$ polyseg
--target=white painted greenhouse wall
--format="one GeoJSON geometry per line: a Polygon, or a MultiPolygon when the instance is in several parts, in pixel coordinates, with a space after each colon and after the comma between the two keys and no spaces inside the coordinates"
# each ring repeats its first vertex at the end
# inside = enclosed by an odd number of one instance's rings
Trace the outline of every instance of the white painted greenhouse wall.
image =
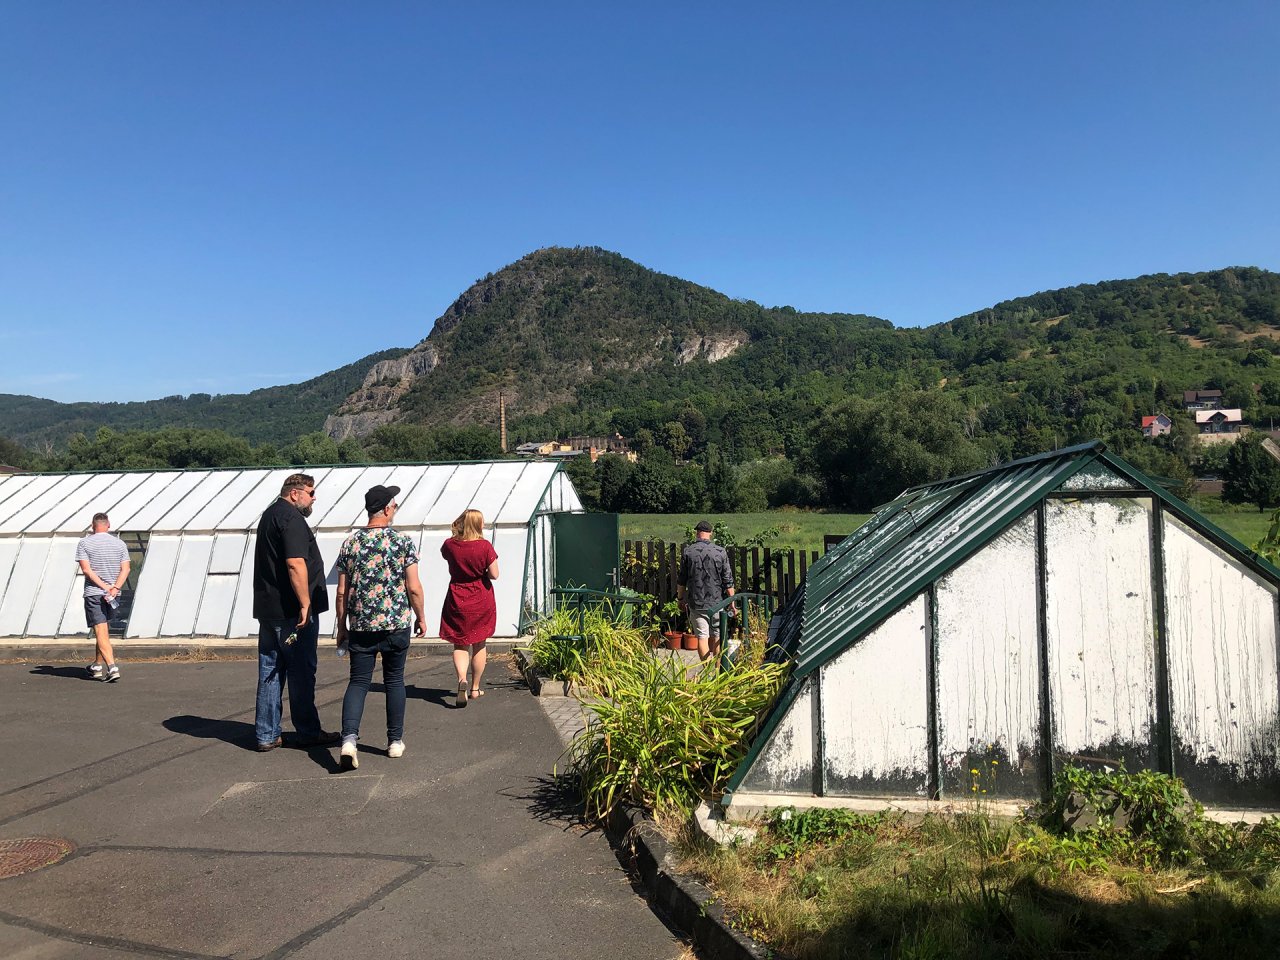
{"type": "Polygon", "coordinates": [[[925,595],[921,595],[821,668],[820,712],[824,743],[824,782],[826,795],[880,791],[901,784],[923,794],[927,780],[927,607],[925,595]]]}
{"type": "Polygon", "coordinates": [[[813,792],[815,765],[815,733],[816,729],[813,690],[817,680],[812,676],[806,679],[784,717],[780,721],[768,743],[757,758],[749,776],[743,786],[743,790],[802,795],[813,792]]]}
{"type": "MultiPolygon", "coordinates": [[[[293,468],[271,470],[166,472],[127,474],[19,475],[0,478],[0,636],[84,635],[82,577],[74,560],[75,543],[86,531],[93,512],[108,512],[115,532],[150,534],[127,631],[127,637],[254,637],[258,630],[252,611],[253,528],[293,468]]],[[[549,513],[582,511],[582,504],[568,479],[550,462],[496,462],[483,464],[309,468],[320,494],[310,521],[325,562],[332,606],[338,549],[351,530],[364,523],[363,492],[377,483],[401,486],[396,527],[418,544],[429,636],[436,636],[449,576],[440,549],[456,516],[469,506],[485,513],[488,535],[498,552],[501,575],[495,586],[498,615],[497,637],[517,635],[523,599],[543,610],[551,583],[552,552],[549,513]]],[[[333,610],[321,616],[321,633],[333,633],[333,610]]]]}
{"type": "Polygon", "coordinates": [[[1149,501],[1080,499],[1046,501],[1046,606],[1050,688],[1055,751],[1066,756],[1114,756],[1117,750],[1150,755],[1155,717],[1155,669],[1154,608],[1151,545],[1151,509],[1149,501]]]}
{"type": "Polygon", "coordinates": [[[1280,708],[1277,681],[1277,589],[1173,517],[1166,517],[1163,540],[1166,559],[1166,604],[1172,724],[1176,741],[1186,753],[1175,758],[1178,763],[1219,764],[1236,768],[1237,774],[1246,778],[1273,773],[1280,758],[1277,724],[1280,708]]]}
{"type": "MultiPolygon", "coordinates": [[[[1032,512],[938,583],[936,595],[939,754],[944,784],[969,783],[975,755],[983,756],[983,766],[1001,754],[1022,778],[1039,776],[1035,767],[1040,731],[1040,657],[1038,635],[1036,520],[1032,512]]],[[[991,771],[983,769],[982,778],[990,777],[991,771]]]]}

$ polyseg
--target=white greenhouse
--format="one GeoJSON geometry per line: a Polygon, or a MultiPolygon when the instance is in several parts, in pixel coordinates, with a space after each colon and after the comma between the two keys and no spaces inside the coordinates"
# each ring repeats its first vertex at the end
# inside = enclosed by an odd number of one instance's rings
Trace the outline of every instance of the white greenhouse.
{"type": "MultiPolygon", "coordinates": [[[[501,576],[495,584],[499,637],[515,637],[530,619],[550,608],[554,561],[554,515],[583,511],[576,491],[558,463],[499,461],[446,464],[0,475],[0,637],[83,636],[82,575],[74,558],[77,539],[87,533],[93,513],[105,512],[131,552],[133,570],[113,632],[128,638],[194,637],[249,638],[258,634],[252,614],[252,575],[256,524],[289,474],[301,470],[316,478],[318,498],[310,521],[327,567],[331,594],[337,577],[332,567],[343,539],[365,520],[363,493],[376,483],[401,487],[395,528],[412,536],[419,544],[429,635],[436,637],[449,574],[439,551],[455,518],[466,508],[480,509],[500,560],[501,576]]],[[[321,616],[321,634],[333,633],[333,611],[321,616]]]]}
{"type": "Polygon", "coordinates": [[[1280,808],[1280,571],[1096,442],[908,490],[812,567],[798,595],[773,619],[773,641],[794,663],[790,679],[725,794],[729,811],[807,802],[855,805],[859,798],[963,799],[976,793],[1020,801],[1042,797],[1063,765],[1162,771],[1182,777],[1195,798],[1214,805],[1280,808]]]}

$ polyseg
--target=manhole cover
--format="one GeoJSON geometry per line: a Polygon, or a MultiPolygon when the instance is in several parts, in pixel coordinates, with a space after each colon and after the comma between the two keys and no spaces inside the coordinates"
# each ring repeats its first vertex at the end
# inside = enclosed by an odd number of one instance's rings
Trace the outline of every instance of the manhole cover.
{"type": "Polygon", "coordinates": [[[57,863],[74,851],[75,845],[69,841],[58,838],[33,837],[5,840],[0,840],[0,880],[24,874],[57,863]]]}

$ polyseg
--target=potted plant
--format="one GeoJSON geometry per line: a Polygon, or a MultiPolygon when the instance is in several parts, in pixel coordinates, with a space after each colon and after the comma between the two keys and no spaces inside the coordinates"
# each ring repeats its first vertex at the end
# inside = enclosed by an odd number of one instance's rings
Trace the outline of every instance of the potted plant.
{"type": "Polygon", "coordinates": [[[681,648],[683,637],[683,617],[678,602],[673,599],[662,605],[659,611],[659,619],[662,629],[662,634],[666,647],[673,650],[681,648]]]}

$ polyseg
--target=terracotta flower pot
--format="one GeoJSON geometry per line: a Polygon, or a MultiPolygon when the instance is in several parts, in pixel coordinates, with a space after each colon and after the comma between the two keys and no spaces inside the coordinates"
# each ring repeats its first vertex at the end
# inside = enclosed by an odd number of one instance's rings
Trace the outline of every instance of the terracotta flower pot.
{"type": "Polygon", "coordinates": [[[665,645],[668,649],[677,650],[681,648],[683,638],[683,634],[678,631],[668,631],[663,634],[665,645]]]}
{"type": "Polygon", "coordinates": [[[683,636],[683,649],[688,650],[698,650],[698,638],[696,634],[686,632],[683,636]]]}

